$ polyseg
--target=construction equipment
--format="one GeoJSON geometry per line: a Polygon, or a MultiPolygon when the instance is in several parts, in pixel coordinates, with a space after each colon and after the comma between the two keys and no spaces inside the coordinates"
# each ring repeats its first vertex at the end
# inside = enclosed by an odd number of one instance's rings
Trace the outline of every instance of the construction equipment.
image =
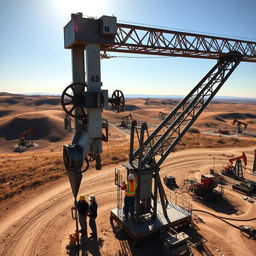
{"type": "Polygon", "coordinates": [[[176,178],[172,176],[165,176],[163,179],[164,183],[167,187],[171,189],[176,188],[178,187],[176,183],[176,178]]]}
{"type": "Polygon", "coordinates": [[[247,128],[248,124],[244,123],[245,122],[240,121],[235,118],[233,121],[233,125],[235,125],[235,131],[239,132],[237,133],[242,133],[244,128],[244,130],[247,128]],[[242,128],[243,125],[243,130],[242,128]]]}
{"type": "Polygon", "coordinates": [[[239,228],[241,232],[241,233],[245,234],[250,238],[256,240],[256,229],[250,227],[245,225],[241,225],[239,228]]]}
{"type": "Polygon", "coordinates": [[[211,174],[205,174],[201,176],[201,182],[196,182],[190,185],[189,191],[193,192],[196,195],[207,201],[212,200],[219,198],[222,194],[215,190],[219,183],[218,176],[215,176],[211,174]]]}
{"type": "Polygon", "coordinates": [[[87,159],[87,154],[93,154],[96,161],[96,169],[100,169],[100,155],[102,151],[102,123],[101,111],[110,102],[117,113],[124,107],[124,97],[120,91],[115,91],[111,99],[107,100],[107,91],[101,90],[100,62],[100,51],[107,52],[114,52],[200,58],[217,60],[216,64],[184,99],[166,117],[150,135],[145,122],[139,127],[136,121],[132,120],[129,161],[125,166],[128,174],[133,172],[138,182],[138,188],[136,194],[136,203],[135,207],[136,217],[140,223],[140,229],[129,220],[125,221],[118,216],[116,209],[111,210],[111,220],[115,219],[133,239],[141,238],[165,228],[190,222],[191,213],[168,201],[159,176],[160,166],[216,94],[241,61],[256,62],[255,42],[197,34],[118,23],[115,16],[103,16],[99,19],[91,18],[83,18],[82,13],[71,14],[71,21],[64,27],[64,35],[65,47],[72,50],[73,83],[66,88],[62,95],[62,106],[66,113],[75,118],[75,127],[76,131],[71,145],[64,146],[64,163],[68,173],[73,194],[76,199],[82,177],[81,172],[83,161],[87,159]],[[86,53],[86,84],[84,77],[84,49],[86,53]],[[135,136],[137,136],[139,148],[134,150],[135,136]],[[158,193],[160,198],[158,202],[158,193]]]}
{"type": "Polygon", "coordinates": [[[189,237],[186,233],[182,232],[181,232],[173,234],[169,233],[168,232],[168,236],[164,238],[163,245],[163,255],[166,256],[191,255],[191,250],[189,246],[188,247],[189,237]]]}
{"type": "Polygon", "coordinates": [[[245,167],[247,164],[247,158],[244,152],[243,152],[241,156],[236,157],[229,159],[230,164],[227,164],[221,172],[224,175],[229,176],[235,179],[241,180],[244,179],[243,171],[243,167],[241,159],[242,160],[243,160],[245,167]],[[235,160],[235,167],[233,164],[235,160]]]}
{"type": "Polygon", "coordinates": [[[131,112],[129,115],[122,117],[122,120],[120,125],[119,126],[119,127],[126,128],[130,128],[132,120],[133,120],[132,117],[131,112]]]}
{"type": "Polygon", "coordinates": [[[249,196],[256,195],[256,182],[251,181],[244,179],[246,180],[243,180],[240,184],[236,184],[232,185],[232,189],[235,191],[237,191],[241,193],[249,196]]]}
{"type": "Polygon", "coordinates": [[[16,152],[20,152],[20,153],[28,149],[29,148],[34,146],[34,144],[32,140],[31,141],[31,136],[33,132],[33,129],[31,128],[25,131],[20,134],[19,144],[18,145],[14,150],[16,152]]]}

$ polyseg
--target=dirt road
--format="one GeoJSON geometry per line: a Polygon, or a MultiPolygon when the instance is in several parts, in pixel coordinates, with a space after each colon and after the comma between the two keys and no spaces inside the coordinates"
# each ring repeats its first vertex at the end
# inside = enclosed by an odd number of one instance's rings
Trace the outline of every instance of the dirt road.
{"type": "MultiPolygon", "coordinates": [[[[74,232],[74,222],[71,217],[70,211],[73,201],[69,183],[67,179],[63,179],[51,187],[40,192],[36,191],[32,193],[24,199],[21,197],[20,202],[4,210],[0,218],[1,223],[0,234],[0,256],[61,256],[66,255],[65,247],[68,241],[68,235],[74,232]]],[[[80,191],[88,196],[92,194],[96,195],[99,206],[99,216],[97,220],[99,236],[102,242],[101,245],[97,244],[91,244],[89,248],[89,255],[144,255],[147,249],[136,249],[131,247],[127,251],[122,245],[123,241],[116,239],[109,221],[109,217],[110,209],[116,207],[116,188],[114,185],[114,169],[122,164],[117,165],[107,166],[100,171],[92,170],[87,171],[84,176],[80,191]]],[[[199,178],[202,173],[206,173],[209,169],[213,167],[213,158],[214,158],[215,169],[219,170],[225,162],[230,152],[240,155],[241,151],[245,151],[249,154],[253,154],[253,148],[235,148],[231,149],[206,149],[202,150],[198,149],[172,153],[171,157],[167,159],[162,168],[162,175],[175,175],[178,184],[182,184],[185,177],[192,177],[199,178]]],[[[205,214],[198,213],[205,223],[198,223],[199,231],[207,240],[207,245],[213,255],[222,255],[253,256],[256,249],[256,243],[244,237],[239,231],[212,217],[205,214]]],[[[226,196],[231,206],[235,209],[233,213],[227,211],[223,208],[218,209],[218,212],[210,206],[206,206],[199,202],[192,201],[190,196],[186,194],[183,195],[192,202],[194,208],[206,210],[222,216],[239,219],[247,219],[256,217],[256,203],[252,204],[242,199],[242,195],[226,189],[226,196]],[[236,216],[235,211],[240,213],[236,216]]],[[[146,255],[159,255],[153,245],[149,245],[150,251],[146,255]]],[[[256,222],[231,222],[237,225],[246,224],[256,227],[256,222]]],[[[249,173],[245,174],[249,177],[249,173]]]]}

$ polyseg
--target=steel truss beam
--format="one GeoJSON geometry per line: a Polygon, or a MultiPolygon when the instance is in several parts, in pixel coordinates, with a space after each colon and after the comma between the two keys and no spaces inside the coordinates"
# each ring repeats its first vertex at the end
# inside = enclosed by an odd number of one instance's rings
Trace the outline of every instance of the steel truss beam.
{"type": "MultiPolygon", "coordinates": [[[[242,56],[238,54],[231,54],[220,59],[217,63],[195,87],[173,110],[161,123],[148,137],[147,139],[143,139],[144,136],[140,136],[141,139],[139,148],[134,153],[132,148],[130,152],[130,163],[135,161],[138,162],[139,169],[143,169],[146,165],[150,165],[154,169],[158,169],[163,162],[182,138],[201,113],[206,107],[241,61],[242,56]]],[[[146,124],[142,124],[142,127],[146,127],[146,124]]]]}
{"type": "Polygon", "coordinates": [[[219,59],[224,54],[233,51],[237,51],[241,53],[243,57],[242,61],[251,62],[256,62],[256,42],[211,36],[207,35],[198,34],[174,31],[169,30],[138,26],[126,24],[119,24],[117,26],[117,33],[115,36],[115,40],[114,44],[108,45],[101,45],[101,51],[117,52],[141,54],[146,54],[167,56],[186,57],[214,59],[219,59]]]}

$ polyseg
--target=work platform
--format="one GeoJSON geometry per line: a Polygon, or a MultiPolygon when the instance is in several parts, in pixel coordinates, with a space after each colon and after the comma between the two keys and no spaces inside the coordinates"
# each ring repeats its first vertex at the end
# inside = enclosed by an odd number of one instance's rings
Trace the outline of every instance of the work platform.
{"type": "Polygon", "coordinates": [[[144,215],[136,219],[128,218],[128,220],[124,220],[123,214],[122,210],[118,215],[118,209],[112,209],[110,218],[112,222],[114,219],[134,241],[137,241],[163,229],[166,229],[180,225],[189,224],[191,221],[191,212],[190,212],[175,204],[170,201],[166,209],[167,211],[168,219],[164,216],[160,200],[157,203],[157,214],[156,218],[151,218],[151,215],[149,214],[144,215]]]}

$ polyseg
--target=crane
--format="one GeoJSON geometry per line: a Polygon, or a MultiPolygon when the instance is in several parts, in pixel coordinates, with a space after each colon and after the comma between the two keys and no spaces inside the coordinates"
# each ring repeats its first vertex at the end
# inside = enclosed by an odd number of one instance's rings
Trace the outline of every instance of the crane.
{"type": "Polygon", "coordinates": [[[233,125],[236,125],[235,130],[237,130],[238,133],[242,133],[243,129],[242,131],[242,127],[243,125],[244,129],[246,129],[248,124],[244,123],[245,122],[239,121],[239,120],[235,118],[233,121],[233,125]]]}
{"type": "Polygon", "coordinates": [[[88,155],[93,155],[98,169],[101,169],[100,156],[102,149],[102,120],[101,113],[109,102],[117,113],[124,107],[124,98],[122,92],[118,90],[112,94],[112,98],[108,100],[108,90],[101,90],[100,58],[106,56],[108,52],[118,52],[122,53],[210,59],[217,61],[210,70],[188,94],[165,118],[150,134],[146,122],[139,126],[135,120],[132,121],[130,143],[129,162],[125,165],[127,173],[132,173],[136,176],[138,183],[136,198],[135,211],[137,217],[149,215],[151,220],[157,219],[158,191],[160,198],[163,213],[168,225],[171,221],[168,217],[167,207],[168,203],[160,178],[159,173],[162,164],[219,90],[241,62],[256,62],[256,42],[184,32],[128,24],[118,23],[115,16],[103,16],[99,18],[84,18],[82,13],[71,14],[71,20],[64,28],[64,44],[66,49],[72,49],[72,65],[73,83],[64,90],[61,101],[64,111],[75,118],[75,133],[72,143],[64,146],[63,153],[64,163],[67,170],[73,194],[76,199],[82,177],[82,166],[88,155]],[[139,140],[139,147],[135,149],[135,139],[139,140]],[[84,76],[85,70],[86,61],[86,80],[84,76]],[[153,179],[155,184],[152,189],[153,179]],[[84,52],[86,53],[84,62],[84,52]]]}

